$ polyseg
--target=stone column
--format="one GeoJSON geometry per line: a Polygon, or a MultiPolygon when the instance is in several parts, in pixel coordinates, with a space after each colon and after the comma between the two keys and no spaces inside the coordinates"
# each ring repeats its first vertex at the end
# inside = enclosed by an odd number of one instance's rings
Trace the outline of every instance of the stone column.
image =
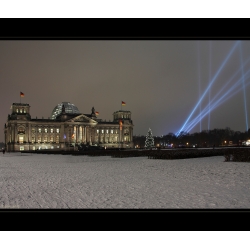
{"type": "Polygon", "coordinates": [[[61,124],[59,132],[59,143],[63,142],[64,144],[65,138],[64,140],[65,129],[64,124],[61,124]]]}
{"type": "Polygon", "coordinates": [[[74,142],[76,142],[77,134],[76,135],[77,130],[76,132],[76,126],[74,124],[73,128],[74,134],[74,142]]]}
{"type": "Polygon", "coordinates": [[[77,142],[79,142],[80,138],[80,132],[79,125],[77,125],[77,142]]]}
{"type": "Polygon", "coordinates": [[[68,127],[68,132],[67,130],[68,134],[67,138],[69,143],[70,143],[72,134],[72,126],[68,127]]]}
{"type": "Polygon", "coordinates": [[[101,139],[101,129],[99,129],[98,139],[98,143],[100,143],[101,139]]]}
{"type": "Polygon", "coordinates": [[[15,134],[14,131],[15,133],[14,128],[15,130],[14,124],[11,124],[11,142],[15,142],[15,134]]]}
{"type": "Polygon", "coordinates": [[[88,126],[86,126],[85,129],[85,140],[87,144],[88,141],[88,126]]]}
{"type": "Polygon", "coordinates": [[[37,142],[37,132],[38,134],[37,130],[37,126],[36,125],[34,126],[35,132],[34,131],[35,138],[35,142],[37,142]]]}
{"type": "Polygon", "coordinates": [[[66,130],[66,142],[69,143],[70,141],[70,134],[69,130],[70,132],[70,127],[68,126],[66,130]]]}
{"type": "Polygon", "coordinates": [[[77,135],[78,133],[77,141],[79,144],[80,140],[80,125],[78,125],[77,128],[77,135]]]}
{"type": "Polygon", "coordinates": [[[84,128],[86,127],[82,126],[82,142],[85,143],[84,138],[84,128]]]}
{"type": "Polygon", "coordinates": [[[42,134],[41,138],[42,136],[41,141],[42,142],[44,142],[44,127],[40,128],[42,129],[41,136],[42,134]]]}
{"type": "Polygon", "coordinates": [[[31,143],[31,126],[29,122],[28,127],[28,138],[27,142],[30,143],[31,143]]]}
{"type": "Polygon", "coordinates": [[[89,144],[90,141],[90,129],[88,125],[86,128],[86,139],[89,144]]]}
{"type": "Polygon", "coordinates": [[[14,127],[14,132],[15,144],[17,142],[18,138],[17,128],[17,124],[15,124],[14,127]]]}
{"type": "Polygon", "coordinates": [[[86,139],[89,144],[90,141],[90,129],[88,125],[86,128],[86,139]]]}
{"type": "Polygon", "coordinates": [[[92,145],[92,127],[90,125],[89,130],[89,137],[90,145],[92,145]]]}
{"type": "Polygon", "coordinates": [[[81,143],[82,137],[81,138],[82,133],[81,130],[81,126],[80,124],[78,128],[79,130],[79,140],[78,138],[79,142],[80,143],[81,143]]]}
{"type": "Polygon", "coordinates": [[[81,144],[83,140],[83,138],[82,134],[83,136],[82,129],[82,125],[80,126],[81,130],[80,129],[81,133],[81,144]]]}
{"type": "Polygon", "coordinates": [[[131,127],[131,142],[132,146],[134,146],[133,137],[133,127],[131,127]]]}
{"type": "Polygon", "coordinates": [[[106,145],[106,126],[104,129],[104,142],[106,145]]]}
{"type": "Polygon", "coordinates": [[[108,130],[109,128],[109,132],[108,136],[109,134],[108,141],[110,144],[112,140],[111,137],[112,139],[111,129],[109,126],[108,130]]]}
{"type": "Polygon", "coordinates": [[[86,139],[85,134],[86,126],[84,124],[83,129],[83,139],[84,145],[86,143],[86,139]]]}
{"type": "Polygon", "coordinates": [[[84,138],[84,142],[86,145],[86,124],[83,129],[84,138]]]}
{"type": "Polygon", "coordinates": [[[74,128],[75,130],[75,143],[77,143],[77,142],[78,132],[77,134],[78,130],[77,132],[77,127],[76,124],[74,128]]]}

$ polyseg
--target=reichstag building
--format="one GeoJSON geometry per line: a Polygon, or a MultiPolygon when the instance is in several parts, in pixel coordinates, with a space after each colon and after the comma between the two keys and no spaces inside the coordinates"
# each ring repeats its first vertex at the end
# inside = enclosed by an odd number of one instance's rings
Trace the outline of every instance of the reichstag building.
{"type": "Polygon", "coordinates": [[[113,113],[113,121],[106,122],[108,121],[97,118],[97,113],[93,107],[90,114],[82,114],[74,104],[67,102],[62,102],[54,108],[49,119],[45,119],[31,118],[30,111],[30,105],[21,103],[13,103],[11,107],[11,114],[9,114],[4,130],[5,134],[5,147],[7,151],[34,150],[50,149],[51,150],[77,150],[79,145],[94,145],[109,148],[133,148],[133,124],[130,111],[120,110],[113,113]]]}

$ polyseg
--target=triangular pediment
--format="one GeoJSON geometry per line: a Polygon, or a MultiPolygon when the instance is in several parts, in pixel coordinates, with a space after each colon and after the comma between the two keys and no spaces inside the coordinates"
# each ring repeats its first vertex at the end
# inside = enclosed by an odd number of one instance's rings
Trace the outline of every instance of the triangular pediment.
{"type": "Polygon", "coordinates": [[[98,123],[94,120],[82,114],[80,115],[75,117],[69,120],[66,121],[69,122],[76,122],[91,123],[95,124],[98,123]]]}

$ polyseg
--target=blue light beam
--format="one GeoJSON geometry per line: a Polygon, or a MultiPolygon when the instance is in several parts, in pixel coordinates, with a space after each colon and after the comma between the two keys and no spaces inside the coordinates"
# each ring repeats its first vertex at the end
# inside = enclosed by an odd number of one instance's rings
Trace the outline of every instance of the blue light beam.
{"type": "Polygon", "coordinates": [[[242,70],[242,84],[243,88],[244,102],[245,113],[246,125],[246,131],[248,131],[248,120],[247,107],[246,98],[245,85],[244,72],[244,68],[242,54],[242,45],[241,42],[239,47],[240,49],[241,68],[242,70]]]}
{"type": "MultiPolygon", "coordinates": [[[[212,45],[210,40],[209,45],[209,83],[211,80],[211,61],[212,47],[211,49],[212,45]]],[[[210,128],[210,113],[209,111],[208,122],[208,131],[210,128]]],[[[209,110],[210,108],[210,98],[211,88],[209,88],[209,110]]]]}
{"type": "Polygon", "coordinates": [[[191,113],[182,127],[176,134],[178,136],[179,134],[183,129],[191,117],[206,94],[209,89],[212,85],[223,68],[234,51],[239,42],[240,41],[237,41],[226,58],[223,62],[216,74],[214,76],[212,80],[209,84],[202,96],[196,105],[191,113]]]}
{"type": "MultiPolygon", "coordinates": [[[[201,79],[200,64],[200,44],[198,40],[197,52],[197,56],[198,70],[198,78],[199,94],[199,100],[201,96],[201,79]]],[[[201,102],[199,105],[199,110],[201,114],[201,102]]],[[[200,121],[200,133],[201,131],[201,119],[200,121]]]]}
{"type": "MultiPolygon", "coordinates": [[[[222,96],[212,105],[213,109],[219,106],[219,104],[223,103],[224,101],[222,103],[223,98],[227,98],[224,100],[227,100],[228,99],[227,94],[229,97],[230,92],[233,92],[236,87],[241,83],[242,79],[242,78],[240,79],[232,86],[231,87],[227,92],[225,92],[223,96],[222,96]]],[[[187,131],[190,131],[190,126],[194,124],[195,122],[195,126],[199,121],[200,119],[199,115],[194,119],[193,120],[193,121],[189,123],[187,127],[188,127],[189,130],[187,131]]],[[[204,112],[208,110],[209,113],[208,106],[208,104],[205,109],[204,108],[203,113],[206,113],[207,115],[207,112],[204,112]]],[[[233,95],[231,93],[230,97],[232,96],[241,90],[243,88],[239,88],[241,89],[236,91],[233,95]]],[[[247,73],[247,74],[250,73],[250,69],[247,73]]],[[[220,93],[222,91],[221,89],[220,93]]],[[[212,98],[215,99],[215,98],[216,97],[212,98]]],[[[202,117],[204,117],[203,115],[202,117]]]]}
{"type": "MultiPolygon", "coordinates": [[[[240,86],[242,87],[235,90],[235,88],[241,83],[242,79],[242,77],[226,92],[215,102],[211,105],[209,110],[209,105],[208,105],[203,109],[201,117],[200,115],[199,115],[190,122],[187,127],[185,131],[185,132],[189,132],[195,126],[199,123],[200,119],[203,119],[209,112],[213,110],[220,105],[233,96],[243,89],[243,86],[240,86]]],[[[244,86],[246,86],[250,85],[250,82],[249,82],[244,86]]],[[[250,73],[250,69],[245,75],[250,73]]],[[[247,76],[247,79],[250,78],[250,76],[247,76]]]]}
{"type": "MultiPolygon", "coordinates": [[[[239,72],[242,69],[238,69],[232,77],[231,75],[231,77],[228,81],[216,94],[213,98],[212,100],[213,102],[227,86],[228,85],[229,85],[234,78],[239,72]]],[[[188,125],[192,123],[192,121],[188,123],[183,131],[186,131],[186,127],[187,128],[190,126],[188,125]]],[[[244,64],[244,66],[250,61],[250,57],[244,64]]],[[[236,84],[237,84],[241,81],[242,77],[241,76],[240,80],[238,80],[236,84]]],[[[197,117],[195,118],[194,119],[194,120],[198,118],[197,117]]],[[[249,71],[246,73],[247,74],[249,71]]],[[[226,93],[228,93],[227,91],[226,93]]]]}

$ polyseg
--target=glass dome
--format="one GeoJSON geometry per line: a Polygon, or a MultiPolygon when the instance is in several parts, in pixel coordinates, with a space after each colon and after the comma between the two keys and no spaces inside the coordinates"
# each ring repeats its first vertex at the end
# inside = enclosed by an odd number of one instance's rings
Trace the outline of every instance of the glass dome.
{"type": "Polygon", "coordinates": [[[68,102],[63,102],[59,104],[53,109],[51,116],[51,119],[56,119],[56,118],[62,111],[62,107],[64,104],[65,109],[65,113],[72,114],[79,114],[80,112],[77,107],[73,104],[68,102]]]}

